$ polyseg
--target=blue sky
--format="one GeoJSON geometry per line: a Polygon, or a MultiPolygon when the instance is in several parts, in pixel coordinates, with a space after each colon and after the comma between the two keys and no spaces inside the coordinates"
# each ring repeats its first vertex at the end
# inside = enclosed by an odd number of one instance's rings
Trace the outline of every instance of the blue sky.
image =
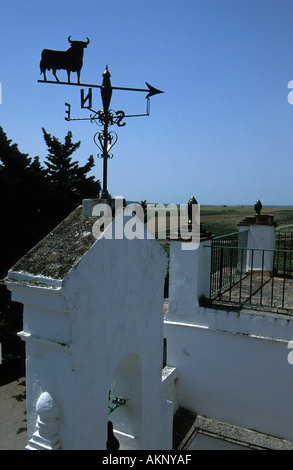
{"type": "MultiPolygon", "coordinates": [[[[80,109],[79,88],[38,83],[40,76],[39,64],[42,48],[66,50],[68,46],[67,36],[80,41],[89,36],[91,43],[85,51],[81,83],[101,84],[103,71],[108,64],[113,86],[145,88],[145,81],[166,93],[151,97],[151,112],[149,117],[129,118],[125,127],[113,126],[112,130],[117,132],[119,139],[113,150],[114,158],[108,162],[108,188],[112,196],[123,195],[126,199],[168,203],[186,203],[193,194],[200,204],[253,204],[258,197],[264,204],[293,205],[293,105],[288,102],[288,84],[293,78],[293,1],[289,0],[88,0],[79,1],[48,0],[1,0],[0,33],[2,103],[0,107],[0,123],[10,140],[18,144],[20,150],[32,157],[38,155],[42,163],[47,154],[41,128],[62,140],[70,129],[73,134],[73,141],[81,140],[81,147],[73,156],[83,165],[89,156],[99,153],[92,136],[100,129],[94,124],[84,121],[65,122],[65,101],[72,104],[72,117],[88,117],[88,111],[80,109]]],[[[128,114],[145,112],[146,101],[143,93],[114,91],[110,108],[117,110],[122,109],[128,114]]],[[[102,161],[97,158],[93,174],[102,181],[102,161]]],[[[102,109],[99,89],[94,91],[93,108],[102,109]]],[[[58,71],[59,80],[66,80],[66,72],[58,71]]],[[[47,78],[51,80],[51,72],[47,72],[47,78]]],[[[77,81],[74,73],[71,81],[77,81]]]]}

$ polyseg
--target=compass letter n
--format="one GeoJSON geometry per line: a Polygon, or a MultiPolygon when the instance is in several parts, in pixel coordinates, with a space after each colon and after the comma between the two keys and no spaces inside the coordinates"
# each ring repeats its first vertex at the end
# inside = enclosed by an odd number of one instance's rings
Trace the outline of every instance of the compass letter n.
{"type": "Polygon", "coordinates": [[[88,89],[88,93],[85,97],[84,89],[81,89],[81,108],[92,108],[92,88],[90,88],[88,89]]]}

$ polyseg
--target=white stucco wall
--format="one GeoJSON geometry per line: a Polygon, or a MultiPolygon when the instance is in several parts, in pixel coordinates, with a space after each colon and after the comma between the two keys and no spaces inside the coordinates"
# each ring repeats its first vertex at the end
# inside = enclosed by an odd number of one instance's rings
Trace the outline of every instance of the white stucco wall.
{"type": "MultiPolygon", "coordinates": [[[[80,437],[76,436],[79,448],[84,442],[93,446],[96,439],[88,425],[89,419],[93,422],[104,422],[107,409],[108,392],[114,377],[116,368],[125,357],[135,353],[141,360],[141,384],[143,407],[141,418],[140,448],[149,449],[166,445],[162,431],[158,433],[153,423],[164,422],[162,412],[168,413],[168,403],[161,397],[161,375],[163,352],[163,286],[166,267],[166,255],[155,240],[113,240],[101,239],[85,255],[66,283],[65,295],[68,300],[68,308],[72,313],[72,347],[73,367],[76,377],[83,375],[85,379],[83,383],[75,383],[74,389],[73,405],[76,409],[75,419],[80,431],[80,437]],[[101,402],[102,406],[90,407],[79,399],[86,393],[91,403],[101,402]],[[90,380],[91,386],[89,391],[86,379],[90,380]],[[99,360],[99,367],[95,368],[95,362],[99,360]]],[[[131,400],[123,406],[131,408],[131,400]]]]}
{"type": "MultiPolygon", "coordinates": [[[[26,342],[28,437],[32,437],[37,422],[36,403],[42,393],[47,392],[56,398],[58,405],[58,431],[62,449],[105,449],[107,434],[107,420],[111,419],[123,449],[172,449],[172,413],[180,406],[212,419],[283,438],[293,440],[293,409],[291,405],[291,392],[293,388],[293,366],[288,360],[288,344],[293,338],[293,322],[291,317],[263,312],[217,310],[199,307],[199,297],[209,293],[210,249],[206,240],[197,250],[182,250],[181,242],[173,241],[170,248],[170,264],[169,309],[163,323],[163,290],[167,263],[165,253],[156,241],[145,236],[140,239],[107,239],[107,230],[112,230],[113,226],[108,226],[104,238],[98,239],[62,281],[32,277],[23,273],[9,273],[7,284],[14,300],[24,304],[24,331],[20,334],[26,342]],[[109,389],[114,396],[123,396],[127,403],[108,416],[109,389]],[[162,377],[163,337],[167,339],[167,367],[162,377]],[[34,280],[41,284],[32,285],[34,280]]],[[[263,236],[253,229],[250,247],[261,247],[254,238],[263,236]]],[[[209,446],[210,442],[196,442],[196,446],[209,446]]],[[[273,242],[271,231],[267,241],[273,242]]],[[[141,223],[140,230],[146,230],[141,223]]]]}
{"type": "MultiPolygon", "coordinates": [[[[42,279],[42,287],[33,286],[31,275],[9,272],[7,284],[14,300],[24,304],[24,331],[20,334],[26,342],[27,401],[28,435],[29,440],[36,428],[36,403],[42,393],[47,392],[56,398],[59,410],[58,429],[62,449],[106,449],[109,389],[127,399],[126,404],[114,411],[110,418],[119,432],[133,436],[135,440],[120,438],[122,448],[157,449],[172,449],[173,405],[162,396],[163,324],[163,293],[167,262],[164,251],[155,240],[146,236],[142,239],[112,239],[102,238],[96,241],[77,264],[72,269],[64,280],[56,283],[51,280],[42,279]]],[[[121,214],[117,224],[126,223],[121,214]]],[[[143,230],[144,226],[137,220],[143,230]]]]}
{"type": "MultiPolygon", "coordinates": [[[[177,389],[179,405],[196,413],[213,419],[287,439],[293,441],[293,409],[291,405],[291,392],[293,388],[293,368],[288,361],[288,342],[293,339],[293,322],[290,316],[271,314],[267,312],[214,310],[197,306],[195,296],[197,281],[197,277],[201,272],[192,262],[186,263],[183,254],[176,247],[172,250],[175,267],[174,272],[170,261],[170,278],[177,297],[170,295],[170,305],[165,320],[164,332],[167,339],[167,363],[178,370],[177,389]],[[185,272],[185,279],[193,280],[184,286],[182,278],[175,276],[175,272],[185,272]],[[190,305],[188,314],[187,301],[190,305]]],[[[194,255],[194,261],[200,260],[199,253],[194,255]]]]}

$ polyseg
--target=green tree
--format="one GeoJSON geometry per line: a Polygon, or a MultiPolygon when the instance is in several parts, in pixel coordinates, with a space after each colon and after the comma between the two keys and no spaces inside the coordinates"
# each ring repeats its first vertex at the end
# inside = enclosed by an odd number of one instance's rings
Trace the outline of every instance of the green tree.
{"type": "Polygon", "coordinates": [[[4,271],[8,268],[33,246],[46,234],[46,208],[50,202],[45,198],[48,192],[48,181],[46,177],[46,172],[41,166],[37,157],[33,159],[24,154],[19,151],[17,144],[13,144],[8,139],[1,126],[0,129],[0,190],[1,210],[0,253],[0,270],[4,271]]]}
{"type": "MultiPolygon", "coordinates": [[[[101,187],[100,182],[87,175],[94,165],[92,156],[84,166],[79,167],[78,162],[71,162],[71,156],[81,143],[72,143],[72,136],[70,131],[65,138],[65,143],[61,144],[56,138],[51,136],[43,129],[44,137],[49,150],[45,168],[42,167],[38,157],[31,158],[26,154],[20,152],[17,145],[8,139],[1,126],[0,129],[0,213],[1,219],[0,242],[0,279],[5,277],[9,268],[65,218],[77,205],[81,204],[83,198],[97,197],[101,187]]],[[[8,344],[22,344],[19,340],[15,341],[16,337],[15,332],[22,329],[22,306],[10,300],[10,294],[6,287],[0,284],[0,340],[3,347],[7,352],[8,344]]]]}
{"type": "MultiPolygon", "coordinates": [[[[43,237],[48,231],[48,222],[46,217],[47,207],[49,202],[46,198],[48,191],[48,182],[45,171],[41,166],[38,158],[29,158],[27,154],[20,152],[17,145],[8,139],[2,127],[0,127],[0,198],[1,202],[0,209],[1,224],[0,237],[0,279],[5,277],[8,269],[43,237]]],[[[22,329],[22,305],[10,301],[10,292],[1,283],[0,288],[0,339],[4,352],[16,352],[23,348],[15,333],[22,329]]]]}
{"type": "Polygon", "coordinates": [[[43,128],[42,130],[48,150],[48,155],[44,164],[47,166],[47,176],[51,184],[51,189],[52,197],[56,210],[63,218],[78,205],[81,204],[83,198],[89,198],[98,197],[101,189],[100,181],[95,181],[95,176],[87,176],[94,166],[94,159],[92,155],[88,158],[87,164],[80,166],[77,161],[72,161],[72,155],[80,146],[80,142],[72,143],[72,133],[69,131],[65,137],[64,143],[61,143],[59,139],[51,135],[43,128]]]}

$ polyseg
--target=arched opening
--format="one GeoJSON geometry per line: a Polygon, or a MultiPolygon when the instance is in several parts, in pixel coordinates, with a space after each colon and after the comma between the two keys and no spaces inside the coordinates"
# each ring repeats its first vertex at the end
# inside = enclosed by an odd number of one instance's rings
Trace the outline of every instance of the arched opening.
{"type": "MultiPolygon", "coordinates": [[[[119,364],[114,373],[113,380],[110,386],[108,408],[108,421],[113,422],[113,432],[115,437],[119,442],[119,450],[134,450],[140,448],[141,425],[142,409],[142,370],[140,358],[134,354],[128,354],[119,364]]],[[[115,439],[112,444],[115,446],[115,439]]]]}

